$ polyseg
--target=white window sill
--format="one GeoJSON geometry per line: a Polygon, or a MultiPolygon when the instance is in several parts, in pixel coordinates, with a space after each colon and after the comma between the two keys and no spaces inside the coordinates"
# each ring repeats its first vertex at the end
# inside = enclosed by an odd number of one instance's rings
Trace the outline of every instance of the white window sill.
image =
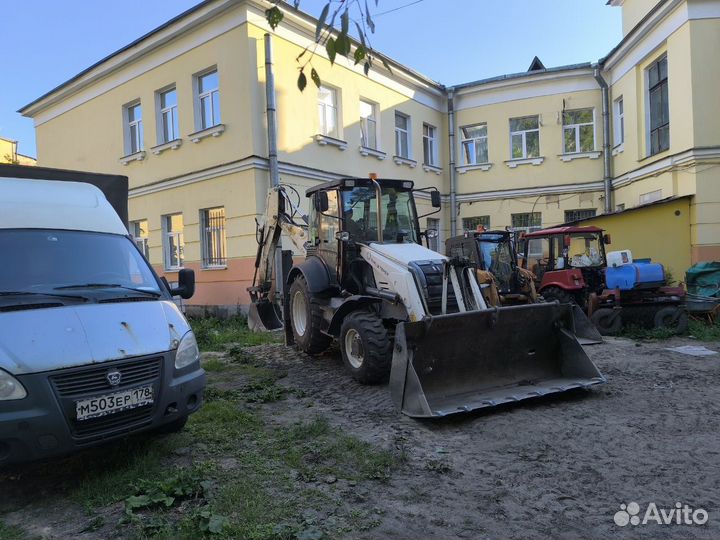
{"type": "Polygon", "coordinates": [[[558,155],[563,162],[568,162],[577,159],[585,158],[594,159],[598,159],[602,153],[599,151],[592,151],[588,152],[579,152],[563,154],[558,155]]]}
{"type": "Polygon", "coordinates": [[[407,166],[411,168],[415,168],[417,165],[417,161],[404,157],[395,155],[394,157],[393,155],[393,160],[395,164],[400,166],[403,165],[407,166]]]}
{"type": "Polygon", "coordinates": [[[473,164],[461,166],[456,167],[456,171],[460,174],[465,174],[466,172],[475,170],[488,171],[493,167],[493,163],[483,163],[479,164],[473,164]]]}
{"type": "Polygon", "coordinates": [[[225,270],[227,269],[227,265],[219,265],[215,266],[203,266],[201,267],[201,271],[208,271],[225,270]]]}
{"type": "Polygon", "coordinates": [[[203,139],[211,136],[216,137],[220,136],[225,130],[225,124],[217,124],[217,125],[192,133],[188,136],[193,143],[199,143],[203,139]]]}
{"type": "Polygon", "coordinates": [[[318,145],[323,146],[334,146],[343,151],[347,149],[348,143],[345,141],[321,134],[317,134],[314,138],[318,145]]]}
{"type": "Polygon", "coordinates": [[[368,147],[360,146],[359,149],[359,153],[363,156],[371,156],[375,157],[379,160],[383,160],[386,159],[387,155],[386,153],[379,150],[373,149],[368,147]]]}
{"type": "Polygon", "coordinates": [[[624,143],[621,143],[613,148],[612,151],[611,155],[614,156],[615,156],[623,152],[624,152],[624,143]]]}
{"type": "Polygon", "coordinates": [[[533,158],[513,159],[505,161],[505,164],[510,168],[515,168],[520,165],[531,165],[536,166],[542,164],[545,158],[543,157],[536,157],[538,158],[533,158]]]}
{"type": "Polygon", "coordinates": [[[140,151],[132,154],[126,155],[119,159],[119,162],[123,165],[127,165],[133,161],[141,161],[145,159],[146,155],[146,151],[140,151]]]}
{"type": "Polygon", "coordinates": [[[443,171],[443,169],[439,167],[432,165],[427,164],[423,164],[422,166],[424,171],[427,172],[432,172],[436,174],[437,175],[441,175],[443,171]]]}
{"type": "Polygon", "coordinates": [[[182,139],[174,139],[174,140],[163,143],[153,147],[150,149],[153,154],[158,155],[164,151],[169,149],[176,150],[182,145],[182,139]]]}

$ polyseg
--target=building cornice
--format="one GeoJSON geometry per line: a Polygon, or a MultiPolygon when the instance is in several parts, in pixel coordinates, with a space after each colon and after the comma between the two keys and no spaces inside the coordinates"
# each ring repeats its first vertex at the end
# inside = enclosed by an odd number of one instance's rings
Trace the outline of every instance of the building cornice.
{"type": "Polygon", "coordinates": [[[612,183],[613,189],[629,185],[645,178],[658,176],[664,173],[672,171],[679,167],[691,167],[697,164],[711,162],[715,163],[720,161],[720,146],[712,147],[700,147],[687,150],[668,156],[662,158],[631,171],[625,173],[613,179],[612,183]]]}

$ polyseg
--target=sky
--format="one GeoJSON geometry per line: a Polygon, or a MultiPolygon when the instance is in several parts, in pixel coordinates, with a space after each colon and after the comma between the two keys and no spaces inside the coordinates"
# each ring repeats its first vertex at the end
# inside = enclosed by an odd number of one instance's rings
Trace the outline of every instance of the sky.
{"type": "MultiPolygon", "coordinates": [[[[595,61],[607,54],[621,39],[621,9],[606,6],[606,0],[380,0],[367,0],[377,28],[370,41],[374,48],[407,66],[443,84],[450,85],[526,70],[536,54],[547,67],[595,61]]],[[[17,110],[94,63],[199,2],[195,0],[0,0],[0,42],[3,49],[0,73],[0,137],[19,140],[19,153],[36,156],[33,122],[19,114],[17,110]]],[[[301,0],[300,9],[318,17],[327,0],[301,0]]]]}

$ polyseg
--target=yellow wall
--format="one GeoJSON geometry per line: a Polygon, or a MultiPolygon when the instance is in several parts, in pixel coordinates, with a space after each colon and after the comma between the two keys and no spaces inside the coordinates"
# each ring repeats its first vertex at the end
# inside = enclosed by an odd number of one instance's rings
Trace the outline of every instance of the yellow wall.
{"type": "Polygon", "coordinates": [[[7,139],[0,137],[0,163],[8,163],[28,166],[32,166],[36,165],[36,159],[17,153],[17,141],[7,139]]]}
{"type": "Polygon", "coordinates": [[[601,227],[611,236],[612,244],[605,249],[609,251],[630,249],[634,258],[651,258],[655,262],[662,263],[667,271],[671,272],[675,280],[683,281],[686,270],[691,266],[690,232],[690,198],[685,198],[614,214],[609,214],[581,222],[580,225],[601,227]]]}
{"type": "Polygon", "coordinates": [[[651,10],[651,9],[657,5],[660,0],[624,0],[622,4],[623,35],[627,35],[651,10]]]}

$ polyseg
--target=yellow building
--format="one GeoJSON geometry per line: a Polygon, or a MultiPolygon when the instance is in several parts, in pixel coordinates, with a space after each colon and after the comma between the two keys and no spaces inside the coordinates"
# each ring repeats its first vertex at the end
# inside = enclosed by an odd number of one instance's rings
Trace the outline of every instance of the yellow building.
{"type": "Polygon", "coordinates": [[[36,165],[36,160],[32,157],[17,153],[17,141],[0,137],[0,163],[16,164],[19,165],[32,166],[36,165]]]}
{"type": "MultiPolygon", "coordinates": [[[[273,34],[280,178],[300,192],[321,181],[376,172],[381,177],[411,179],[420,187],[437,186],[445,197],[445,210],[420,224],[441,230],[439,249],[445,237],[482,223],[491,227],[540,228],[635,207],[669,197],[689,196],[687,247],[692,262],[720,257],[720,116],[714,87],[720,82],[720,66],[712,56],[720,47],[720,0],[611,0],[623,10],[624,38],[606,58],[594,63],[546,69],[536,57],[527,72],[447,87],[389,59],[390,72],[379,61],[366,77],[361,67],[341,58],[333,67],[320,47],[312,61],[323,77],[323,86],[297,91],[297,56],[314,41],[316,20],[281,3],[285,18],[273,34]]],[[[173,281],[180,266],[196,269],[198,283],[194,304],[233,307],[247,303],[255,252],[255,218],[262,213],[269,184],[263,36],[270,31],[263,13],[269,4],[261,0],[216,0],[204,2],[105,59],[20,110],[35,121],[39,160],[42,165],[128,175],[130,179],[130,229],[156,269],[173,281]]],[[[622,234],[615,234],[615,245],[622,244],[622,234]]]]}

